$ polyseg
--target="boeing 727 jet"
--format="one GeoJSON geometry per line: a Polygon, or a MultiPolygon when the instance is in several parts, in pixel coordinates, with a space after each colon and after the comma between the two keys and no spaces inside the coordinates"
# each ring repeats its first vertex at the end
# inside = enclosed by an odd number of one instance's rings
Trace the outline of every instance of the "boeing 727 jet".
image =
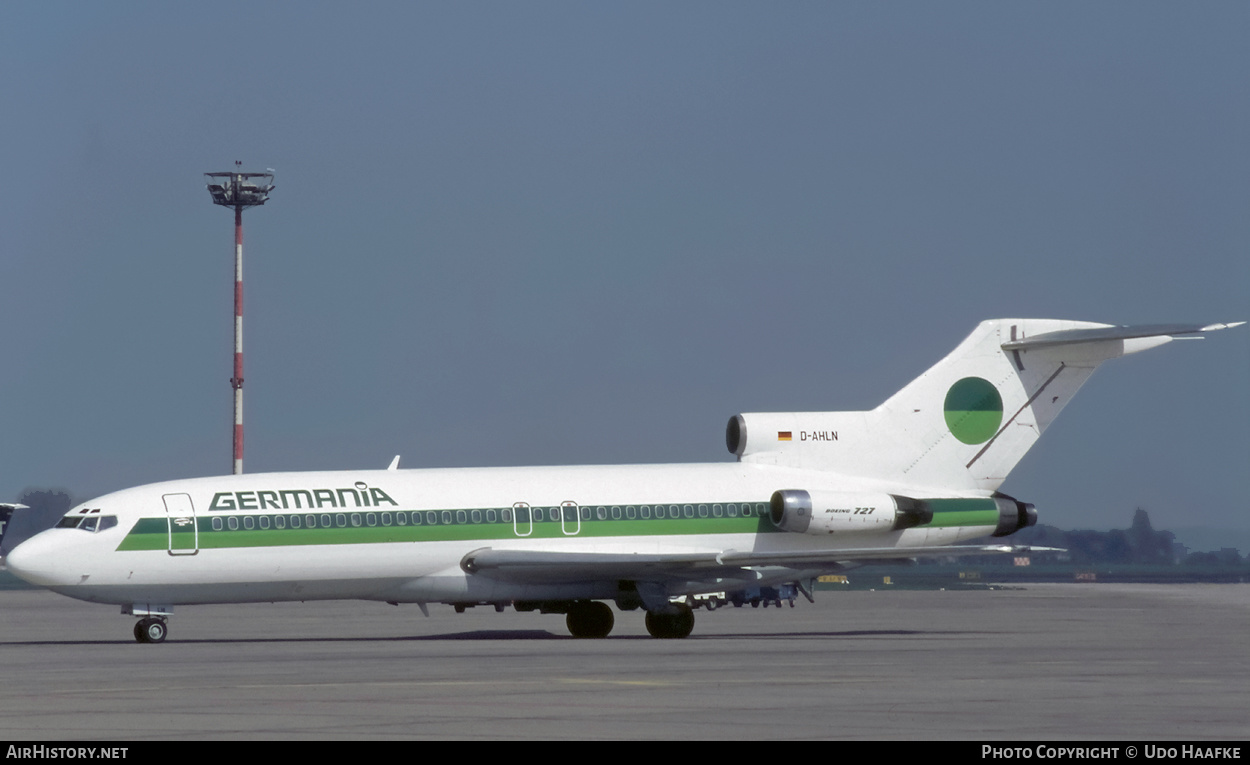
{"type": "Polygon", "coordinates": [[[1035,507],[998,491],[1010,472],[1101,362],[1236,324],[1123,326],[1059,320],[1005,319],[984,321],[950,354],[872,411],[738,414],[729,420],[725,438],[736,463],[463,469],[388,470],[229,475],[164,482],[112,493],[73,508],[56,525],[13,548],[6,563],[18,577],[76,599],[114,605],[139,618],[133,632],[139,642],[162,643],[174,605],[345,599],[468,607],[481,605],[565,614],[568,630],[576,637],[605,637],[614,625],[614,610],[644,610],[647,629],[656,638],[683,638],[693,630],[695,595],[792,585],[809,595],[815,577],[860,565],[930,556],[1008,552],[1019,548],[973,540],[1007,536],[1036,522],[1035,507]]]}

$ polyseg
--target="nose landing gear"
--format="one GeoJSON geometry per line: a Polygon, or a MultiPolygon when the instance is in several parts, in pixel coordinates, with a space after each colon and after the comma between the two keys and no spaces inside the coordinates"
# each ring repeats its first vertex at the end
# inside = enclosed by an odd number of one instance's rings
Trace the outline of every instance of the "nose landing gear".
{"type": "Polygon", "coordinates": [[[134,630],[135,639],[141,643],[163,643],[168,633],[168,629],[165,619],[153,617],[147,617],[139,620],[135,625],[134,630]]]}
{"type": "Polygon", "coordinates": [[[160,643],[165,641],[168,633],[167,619],[173,612],[173,606],[165,604],[142,603],[122,604],[121,609],[122,614],[140,617],[134,628],[133,633],[137,642],[144,643],[160,643]]]}

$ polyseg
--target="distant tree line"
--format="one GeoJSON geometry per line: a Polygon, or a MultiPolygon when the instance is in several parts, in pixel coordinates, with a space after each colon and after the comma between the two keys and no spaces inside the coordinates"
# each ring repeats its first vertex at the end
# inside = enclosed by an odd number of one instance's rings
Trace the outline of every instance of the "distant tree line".
{"type": "Polygon", "coordinates": [[[1137,508],[1130,528],[1105,531],[1081,530],[1067,531],[1051,526],[1040,525],[1019,531],[1010,538],[1013,543],[1037,546],[1064,548],[1067,554],[1035,554],[1034,559],[1041,560],[1056,557],[1064,557],[1074,563],[1101,563],[1159,565],[1237,565],[1250,558],[1243,558],[1236,549],[1226,548],[1217,552],[1188,552],[1171,531],[1154,530],[1146,510],[1137,508]]]}

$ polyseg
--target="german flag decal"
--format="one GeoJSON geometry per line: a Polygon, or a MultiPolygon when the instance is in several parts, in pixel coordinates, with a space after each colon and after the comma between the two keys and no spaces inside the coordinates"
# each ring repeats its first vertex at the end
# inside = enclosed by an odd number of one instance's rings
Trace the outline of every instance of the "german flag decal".
{"type": "Polygon", "coordinates": [[[792,441],[792,431],[778,431],[778,441],[792,441]]]}

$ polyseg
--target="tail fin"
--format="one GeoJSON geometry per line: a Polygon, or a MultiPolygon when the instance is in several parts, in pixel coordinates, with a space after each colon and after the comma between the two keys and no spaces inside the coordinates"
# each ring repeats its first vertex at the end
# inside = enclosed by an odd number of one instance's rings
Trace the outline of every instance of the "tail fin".
{"type": "Polygon", "coordinates": [[[28,509],[26,505],[7,503],[0,503],[0,557],[2,557],[4,549],[3,543],[5,535],[9,527],[12,516],[15,511],[21,509],[28,509]]]}
{"type": "Polygon", "coordinates": [[[1003,319],[982,322],[954,351],[871,412],[741,414],[730,420],[726,441],[741,461],[825,470],[932,489],[995,491],[1090,375],[1104,361],[1164,344],[1179,336],[1190,336],[1242,324],[1121,326],[1061,320],[1003,319]]]}

